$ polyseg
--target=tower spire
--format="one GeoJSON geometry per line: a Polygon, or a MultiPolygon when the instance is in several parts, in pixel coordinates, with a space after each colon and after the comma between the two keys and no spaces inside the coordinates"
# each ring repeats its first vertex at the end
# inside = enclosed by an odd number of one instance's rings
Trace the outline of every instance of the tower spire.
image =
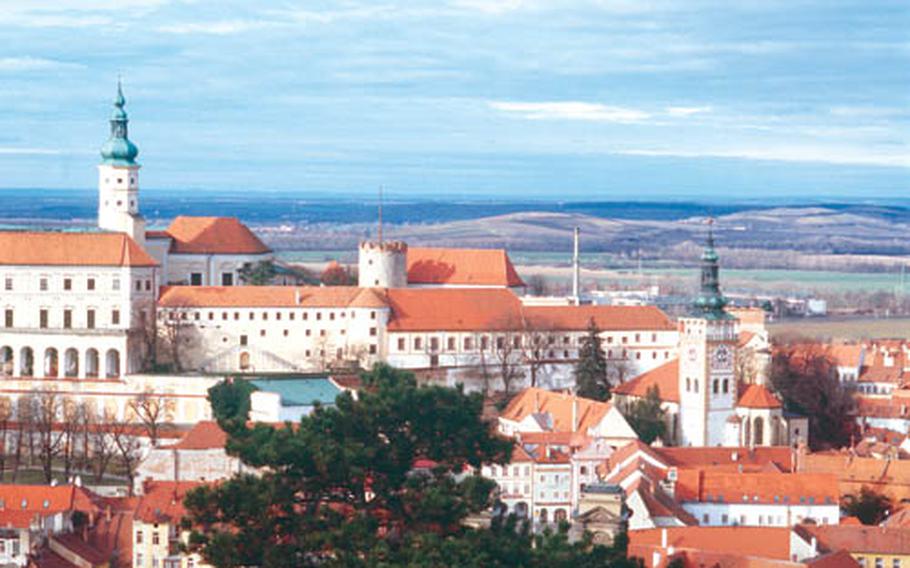
{"type": "Polygon", "coordinates": [[[707,221],[708,231],[705,247],[701,256],[700,285],[700,291],[694,303],[695,315],[715,319],[726,319],[731,316],[725,312],[724,308],[727,304],[727,300],[723,295],[720,289],[719,276],[719,258],[716,252],[713,229],[714,219],[710,217],[707,221]]]}
{"type": "Polygon", "coordinates": [[[125,166],[136,165],[135,159],[138,154],[138,148],[128,139],[128,116],[124,109],[126,102],[123,92],[121,80],[118,76],[117,91],[113,104],[114,108],[110,120],[110,136],[101,149],[102,163],[112,165],[125,166]]]}

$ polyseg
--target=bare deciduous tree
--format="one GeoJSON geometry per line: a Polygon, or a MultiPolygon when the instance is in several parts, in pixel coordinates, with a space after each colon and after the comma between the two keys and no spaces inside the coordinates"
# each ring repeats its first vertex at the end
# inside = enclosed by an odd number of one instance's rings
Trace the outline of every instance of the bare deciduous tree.
{"type": "Polygon", "coordinates": [[[132,497],[134,491],[136,470],[142,456],[142,445],[136,433],[135,425],[125,418],[123,419],[111,414],[108,428],[116,453],[119,458],[129,482],[129,493],[132,497]]]}
{"type": "Polygon", "coordinates": [[[112,426],[116,420],[115,414],[107,409],[102,412],[95,414],[94,423],[88,430],[88,443],[87,447],[91,453],[91,464],[96,483],[102,481],[113,458],[118,455],[119,449],[115,442],[115,437],[112,431],[112,426]]]}
{"type": "Polygon", "coordinates": [[[56,391],[48,389],[37,393],[33,395],[33,424],[34,433],[37,438],[37,445],[38,459],[47,484],[53,480],[53,462],[60,454],[64,439],[62,432],[58,431],[57,424],[63,414],[63,407],[62,398],[56,391]]]}
{"type": "Polygon", "coordinates": [[[137,419],[143,426],[153,446],[157,446],[162,431],[172,425],[176,408],[174,400],[163,395],[154,393],[149,389],[130,400],[127,406],[128,410],[134,414],[137,419]]]}

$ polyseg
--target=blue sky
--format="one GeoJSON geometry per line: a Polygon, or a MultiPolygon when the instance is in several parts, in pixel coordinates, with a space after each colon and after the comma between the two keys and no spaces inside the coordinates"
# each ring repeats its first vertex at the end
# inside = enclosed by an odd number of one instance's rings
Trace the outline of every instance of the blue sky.
{"type": "Polygon", "coordinates": [[[207,0],[0,0],[0,187],[89,188],[96,184],[97,150],[107,137],[107,119],[118,73],[123,76],[133,140],[139,145],[143,188],[290,190],[322,194],[374,194],[381,183],[390,194],[600,199],[709,197],[718,199],[908,197],[910,186],[910,4],[904,1],[774,0],[482,0],[291,2],[207,0]]]}

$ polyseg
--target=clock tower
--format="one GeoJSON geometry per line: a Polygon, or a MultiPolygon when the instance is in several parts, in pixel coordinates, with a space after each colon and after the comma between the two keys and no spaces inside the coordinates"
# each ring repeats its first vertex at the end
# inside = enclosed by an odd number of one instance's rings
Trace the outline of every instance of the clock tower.
{"type": "Polygon", "coordinates": [[[111,134],[101,150],[102,160],[98,167],[99,175],[98,225],[100,229],[128,234],[142,247],[145,243],[145,221],[139,212],[138,192],[139,188],[138,175],[140,166],[136,161],[139,149],[128,139],[128,117],[124,109],[125,101],[119,80],[114,108],[110,121],[111,134]]]}
{"type": "Polygon", "coordinates": [[[685,446],[718,446],[724,444],[729,419],[734,416],[737,392],[737,387],[734,375],[734,364],[737,341],[736,318],[724,310],[727,302],[720,290],[718,256],[714,248],[713,225],[709,222],[707,242],[701,257],[700,290],[689,315],[679,319],[679,374],[680,412],[679,444],[685,446]]]}

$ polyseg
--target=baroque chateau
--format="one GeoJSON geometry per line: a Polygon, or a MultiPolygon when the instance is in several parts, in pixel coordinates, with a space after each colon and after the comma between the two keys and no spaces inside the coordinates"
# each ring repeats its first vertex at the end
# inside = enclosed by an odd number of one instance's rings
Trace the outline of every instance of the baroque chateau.
{"type": "Polygon", "coordinates": [[[274,262],[274,254],[246,225],[234,218],[179,216],[164,230],[149,230],[141,213],[139,151],[129,137],[125,100],[119,86],[99,166],[98,231],[88,232],[0,232],[0,303],[4,313],[0,337],[0,394],[14,400],[26,393],[51,389],[122,415],[129,400],[145,392],[174,399],[173,422],[188,425],[211,417],[205,391],[227,376],[348,372],[382,362],[414,371],[426,381],[472,389],[519,391],[527,387],[572,391],[574,387],[572,368],[589,325],[596,325],[613,372],[619,403],[642,398],[655,389],[668,413],[670,440],[674,445],[699,446],[785,445],[806,438],[805,420],[783,414],[780,401],[765,387],[768,344],[763,318],[750,311],[728,310],[719,286],[718,259],[710,233],[701,262],[701,290],[690,315],[674,321],[656,307],[584,305],[575,297],[556,299],[525,296],[525,286],[505,251],[446,248],[416,248],[399,241],[364,241],[359,248],[358,286],[299,286],[280,273],[264,285],[251,285],[246,275],[259,264],[274,262]],[[736,376],[744,357],[757,372],[736,376]]]}

